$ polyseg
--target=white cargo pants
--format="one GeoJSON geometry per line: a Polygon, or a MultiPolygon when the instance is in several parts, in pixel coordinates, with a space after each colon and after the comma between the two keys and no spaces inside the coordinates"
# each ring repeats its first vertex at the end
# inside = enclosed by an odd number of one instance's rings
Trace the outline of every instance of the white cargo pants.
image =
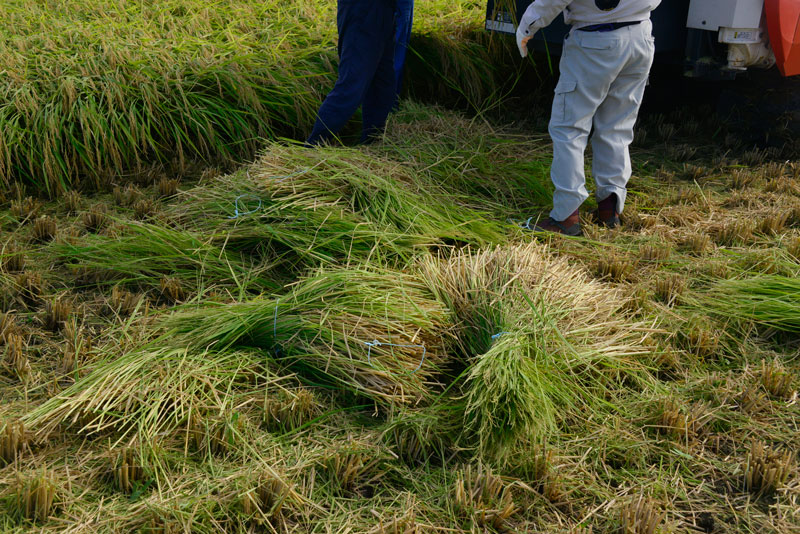
{"type": "Polygon", "coordinates": [[[553,143],[553,159],[551,177],[555,188],[551,218],[561,222],[578,209],[588,196],[585,184],[584,153],[590,133],[594,129],[591,138],[593,157],[592,171],[596,186],[596,197],[601,201],[616,192],[618,200],[618,213],[623,211],[626,195],[626,186],[631,174],[629,147],[633,139],[633,131],[654,56],[654,44],[651,21],[645,21],[639,24],[624,27],[608,32],[590,32],[572,30],[565,40],[560,66],[560,78],[556,88],[549,130],[553,143]]]}

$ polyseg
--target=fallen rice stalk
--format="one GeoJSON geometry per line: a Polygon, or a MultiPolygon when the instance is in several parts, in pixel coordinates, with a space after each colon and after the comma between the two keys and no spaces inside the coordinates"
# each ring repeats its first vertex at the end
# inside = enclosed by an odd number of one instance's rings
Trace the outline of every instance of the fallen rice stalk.
{"type": "Polygon", "coordinates": [[[292,266],[308,267],[323,264],[401,259],[407,260],[426,247],[462,243],[483,244],[505,240],[500,226],[476,209],[467,207],[454,200],[453,195],[432,181],[419,180],[412,167],[359,151],[324,149],[312,151],[274,144],[269,146],[260,159],[246,171],[216,179],[213,185],[204,183],[181,194],[188,200],[174,210],[175,217],[230,249],[254,251],[292,266]]]}
{"type": "Polygon", "coordinates": [[[708,292],[693,299],[692,306],[725,320],[735,320],[751,322],[759,326],[795,334],[800,333],[800,278],[773,275],[737,280],[720,280],[708,292]]]}
{"type": "Polygon", "coordinates": [[[73,426],[83,433],[95,433],[110,429],[118,430],[120,442],[131,432],[136,432],[143,443],[160,434],[187,426],[192,414],[221,413],[234,399],[229,394],[242,384],[246,384],[253,380],[268,383],[278,380],[263,364],[263,358],[257,353],[238,351],[210,356],[206,351],[192,352],[185,349],[160,347],[155,344],[120,356],[111,348],[104,359],[95,363],[91,372],[60,393],[26,414],[22,422],[39,437],[46,436],[63,423],[73,426]]]}
{"type": "Polygon", "coordinates": [[[85,278],[87,273],[97,273],[92,277],[96,280],[106,279],[106,283],[148,287],[160,290],[163,277],[168,276],[195,290],[212,286],[225,287],[237,292],[252,290],[257,292],[277,289],[277,284],[266,275],[266,266],[253,264],[252,260],[247,261],[239,254],[227,251],[190,232],[171,229],[153,224],[141,223],[128,223],[122,235],[115,237],[88,235],[76,244],[66,242],[53,245],[53,249],[62,260],[85,278]]]}

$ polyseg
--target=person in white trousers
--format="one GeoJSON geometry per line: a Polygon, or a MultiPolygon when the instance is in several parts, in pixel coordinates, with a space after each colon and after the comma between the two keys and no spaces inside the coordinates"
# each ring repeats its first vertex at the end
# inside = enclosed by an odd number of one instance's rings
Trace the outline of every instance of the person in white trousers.
{"type": "Polygon", "coordinates": [[[629,146],[633,139],[633,131],[653,60],[655,49],[650,13],[660,4],[660,0],[534,0],[524,14],[517,29],[517,42],[522,57],[527,56],[527,44],[536,31],[548,25],[563,11],[565,21],[573,27],[565,39],[560,65],[560,77],[555,90],[549,132],[553,142],[553,157],[551,176],[554,185],[553,208],[548,219],[539,222],[533,230],[555,232],[574,236],[581,235],[579,208],[588,197],[585,183],[584,154],[590,133],[593,153],[592,171],[595,182],[598,205],[597,218],[602,225],[613,228],[619,225],[619,215],[624,209],[627,183],[631,176],[629,146]]]}

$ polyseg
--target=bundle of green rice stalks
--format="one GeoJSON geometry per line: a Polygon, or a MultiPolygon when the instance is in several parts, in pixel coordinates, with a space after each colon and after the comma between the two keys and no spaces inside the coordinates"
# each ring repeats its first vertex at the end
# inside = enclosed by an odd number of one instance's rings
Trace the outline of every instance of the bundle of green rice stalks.
{"type": "Polygon", "coordinates": [[[657,383],[648,370],[647,356],[650,351],[644,344],[653,326],[634,322],[623,312],[627,297],[620,291],[596,282],[587,273],[551,256],[544,246],[533,243],[470,252],[466,250],[447,259],[426,260],[421,267],[431,288],[448,307],[457,328],[455,348],[470,362],[463,387],[466,403],[464,420],[467,436],[486,457],[504,460],[514,447],[527,441],[536,441],[582,417],[586,410],[614,410],[613,400],[629,392],[655,388],[657,383]]]}
{"type": "Polygon", "coordinates": [[[278,289],[279,285],[270,277],[270,266],[211,243],[209,239],[188,231],[177,230],[154,224],[130,222],[119,236],[87,235],[75,242],[64,242],[51,246],[57,255],[86,282],[124,283],[130,286],[155,289],[160,289],[162,281],[166,277],[179,281],[184,289],[196,291],[213,287],[228,289],[235,294],[249,291],[260,292],[278,289]]]}
{"type": "Polygon", "coordinates": [[[488,219],[479,210],[467,208],[455,201],[450,193],[439,186],[415,176],[412,167],[357,150],[321,149],[311,151],[298,147],[271,145],[246,173],[226,177],[213,184],[204,184],[186,193],[190,202],[182,203],[176,216],[202,229],[214,232],[231,246],[246,248],[263,247],[279,257],[289,251],[291,256],[319,261],[363,260],[378,254],[409,257],[419,247],[454,243],[485,244],[503,240],[501,225],[488,219]]]}
{"type": "Polygon", "coordinates": [[[280,381],[266,364],[262,355],[253,351],[233,351],[225,353],[213,353],[162,346],[163,342],[157,342],[121,355],[112,347],[107,348],[104,357],[93,364],[89,373],[79,379],[75,383],[26,414],[22,422],[39,437],[45,437],[65,423],[83,433],[93,434],[109,430],[119,432],[120,443],[131,432],[135,432],[140,440],[146,441],[179,428],[186,428],[192,418],[223,413],[236,405],[240,394],[280,381]]]}
{"type": "Polygon", "coordinates": [[[320,271],[297,282],[286,295],[276,298],[263,298],[226,305],[209,305],[175,314],[167,324],[168,336],[175,344],[201,349],[207,347],[222,351],[245,347],[261,349],[282,363],[289,364],[308,384],[327,383],[367,397],[379,403],[413,403],[427,396],[446,360],[444,343],[450,333],[444,307],[433,298],[423,282],[411,275],[381,269],[345,268],[320,271]]]}
{"type": "Polygon", "coordinates": [[[708,292],[693,299],[691,305],[714,315],[723,320],[750,323],[765,328],[769,328],[795,335],[800,333],[800,278],[772,275],[744,279],[722,280],[710,288],[708,292]]]}
{"type": "Polygon", "coordinates": [[[182,193],[184,201],[173,207],[175,215],[194,231],[203,233],[213,243],[227,248],[268,258],[271,264],[291,271],[320,265],[396,258],[407,259],[418,249],[426,245],[428,240],[371,223],[356,214],[338,207],[325,205],[297,206],[288,199],[277,197],[269,190],[269,180],[263,178],[256,180],[251,173],[239,172],[214,179],[214,184],[204,183],[182,193]]]}

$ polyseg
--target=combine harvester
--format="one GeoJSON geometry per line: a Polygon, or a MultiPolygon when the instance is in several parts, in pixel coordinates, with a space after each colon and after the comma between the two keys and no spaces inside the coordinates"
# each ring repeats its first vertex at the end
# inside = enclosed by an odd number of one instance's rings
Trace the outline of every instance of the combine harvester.
{"type": "MultiPolygon", "coordinates": [[[[783,76],[800,75],[800,0],[664,0],[653,14],[654,33],[660,60],[684,65],[684,73],[690,77],[709,79],[733,79],[737,74],[752,68],[769,69],[776,65],[783,76]]],[[[517,22],[531,0],[488,0],[486,30],[514,34],[517,22]]],[[[555,22],[535,36],[538,40],[534,47],[558,53],[564,36],[568,29],[560,15],[555,22]]]]}

